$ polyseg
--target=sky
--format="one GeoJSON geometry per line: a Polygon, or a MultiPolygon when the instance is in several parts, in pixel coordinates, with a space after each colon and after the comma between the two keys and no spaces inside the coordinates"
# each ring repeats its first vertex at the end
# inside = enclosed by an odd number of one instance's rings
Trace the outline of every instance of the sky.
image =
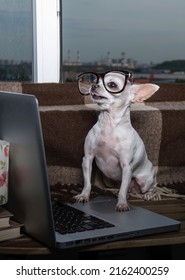
{"type": "Polygon", "coordinates": [[[71,52],[71,59],[75,61],[77,50],[80,50],[80,58],[82,62],[96,61],[107,56],[108,50],[113,58],[119,58],[124,51],[126,59],[131,58],[138,61],[138,63],[160,63],[167,60],[185,59],[185,0],[93,0],[63,0],[62,8],[63,18],[63,57],[67,60],[67,53],[69,48],[71,52]]]}

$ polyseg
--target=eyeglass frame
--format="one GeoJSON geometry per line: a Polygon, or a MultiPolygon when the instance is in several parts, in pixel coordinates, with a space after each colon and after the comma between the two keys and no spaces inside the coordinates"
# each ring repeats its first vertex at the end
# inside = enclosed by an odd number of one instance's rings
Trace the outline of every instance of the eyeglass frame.
{"type": "MultiPolygon", "coordinates": [[[[110,70],[102,73],[90,72],[92,71],[82,73],[78,75],[77,79],[77,83],[79,92],[83,95],[90,95],[90,93],[85,94],[80,91],[79,84],[80,77],[86,74],[92,74],[96,76],[97,78],[97,79],[96,83],[94,83],[95,84],[98,84],[100,78],[101,78],[104,86],[109,93],[113,94],[117,94],[123,91],[124,90],[127,83],[128,79],[129,78],[133,77],[133,73],[129,71],[125,70],[110,70]],[[125,77],[125,81],[122,89],[117,92],[115,92],[115,93],[107,89],[107,87],[105,85],[104,80],[104,76],[109,73],[111,73],[112,72],[117,72],[124,75],[125,77]]],[[[92,84],[93,85],[93,82],[92,84]]]]}

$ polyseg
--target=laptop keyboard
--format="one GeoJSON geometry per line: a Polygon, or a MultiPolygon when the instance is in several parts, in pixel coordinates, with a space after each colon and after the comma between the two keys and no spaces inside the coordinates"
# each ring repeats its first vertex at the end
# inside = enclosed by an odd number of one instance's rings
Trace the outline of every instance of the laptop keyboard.
{"type": "Polygon", "coordinates": [[[107,228],[114,227],[114,225],[109,223],[94,216],[90,215],[89,215],[66,204],[62,204],[58,202],[54,201],[56,202],[53,202],[53,213],[54,217],[55,231],[56,231],[62,234],[81,232],[90,230],[107,228]]]}

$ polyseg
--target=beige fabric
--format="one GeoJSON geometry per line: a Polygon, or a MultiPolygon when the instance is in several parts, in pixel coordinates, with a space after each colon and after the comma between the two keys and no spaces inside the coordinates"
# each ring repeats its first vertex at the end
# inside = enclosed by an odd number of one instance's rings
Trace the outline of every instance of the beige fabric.
{"type": "MultiPolygon", "coordinates": [[[[166,185],[179,182],[185,182],[185,126],[183,121],[185,118],[185,104],[177,102],[169,103],[155,104],[155,106],[141,104],[132,106],[131,113],[131,118],[132,124],[144,141],[148,156],[156,169],[157,175],[157,181],[159,185],[166,185]]],[[[76,168],[80,169],[84,151],[83,152],[84,141],[87,134],[96,121],[99,113],[98,109],[92,105],[79,105],[71,106],[67,106],[41,107],[41,116],[47,160],[49,166],[61,166],[63,169],[68,168],[76,168]]],[[[70,175],[71,180],[74,182],[76,175],[72,172],[70,175]]],[[[67,179],[61,179],[66,182],[69,178],[67,179]]]]}

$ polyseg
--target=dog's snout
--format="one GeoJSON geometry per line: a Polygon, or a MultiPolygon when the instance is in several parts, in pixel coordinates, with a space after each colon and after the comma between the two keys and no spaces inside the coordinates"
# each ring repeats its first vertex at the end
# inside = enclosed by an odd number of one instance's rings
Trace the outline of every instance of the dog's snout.
{"type": "Polygon", "coordinates": [[[94,91],[100,86],[97,84],[93,84],[92,87],[92,91],[94,91]]]}

